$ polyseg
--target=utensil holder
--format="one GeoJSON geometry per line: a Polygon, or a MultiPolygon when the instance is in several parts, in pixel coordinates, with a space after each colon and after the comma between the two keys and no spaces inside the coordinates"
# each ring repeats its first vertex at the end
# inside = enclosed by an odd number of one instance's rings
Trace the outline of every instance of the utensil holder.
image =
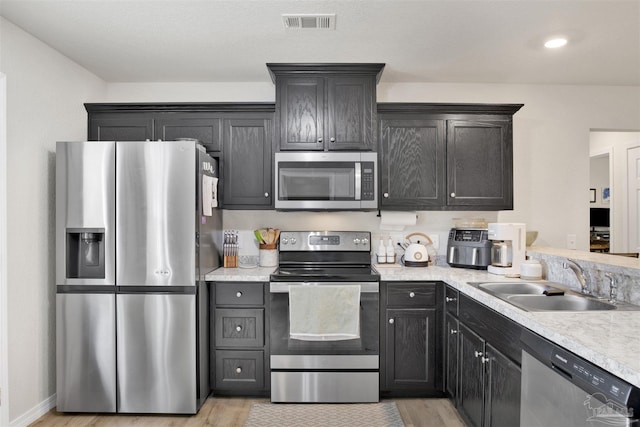
{"type": "Polygon", "coordinates": [[[274,267],[278,265],[278,255],[277,244],[259,244],[259,265],[262,267],[274,267]]]}

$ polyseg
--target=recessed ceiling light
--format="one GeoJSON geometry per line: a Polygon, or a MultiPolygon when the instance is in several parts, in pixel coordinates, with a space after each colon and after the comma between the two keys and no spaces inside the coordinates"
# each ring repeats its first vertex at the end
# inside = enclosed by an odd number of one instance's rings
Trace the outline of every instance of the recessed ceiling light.
{"type": "Polygon", "coordinates": [[[556,38],[548,40],[543,44],[547,48],[557,48],[565,46],[567,43],[567,39],[563,38],[556,38]]]}

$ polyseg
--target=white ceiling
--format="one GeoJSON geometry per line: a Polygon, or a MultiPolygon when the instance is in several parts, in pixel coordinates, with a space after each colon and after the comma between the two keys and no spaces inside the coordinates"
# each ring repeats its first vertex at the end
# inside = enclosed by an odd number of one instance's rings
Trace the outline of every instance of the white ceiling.
{"type": "Polygon", "coordinates": [[[640,85],[640,1],[593,0],[415,0],[101,0],[0,0],[0,15],[109,82],[270,81],[265,62],[380,62],[386,64],[382,82],[453,82],[618,85],[640,85]],[[281,15],[288,13],[336,13],[336,30],[285,30],[281,15]],[[542,48],[543,40],[552,35],[563,35],[569,39],[568,47],[556,50],[542,48]]]}

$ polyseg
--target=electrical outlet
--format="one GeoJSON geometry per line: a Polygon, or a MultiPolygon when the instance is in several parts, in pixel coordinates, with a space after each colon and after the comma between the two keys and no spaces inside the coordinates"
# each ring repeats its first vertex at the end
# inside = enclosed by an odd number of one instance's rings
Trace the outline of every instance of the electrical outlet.
{"type": "Polygon", "coordinates": [[[570,249],[576,249],[576,235],[574,234],[568,234],[567,237],[567,248],[570,249]]]}

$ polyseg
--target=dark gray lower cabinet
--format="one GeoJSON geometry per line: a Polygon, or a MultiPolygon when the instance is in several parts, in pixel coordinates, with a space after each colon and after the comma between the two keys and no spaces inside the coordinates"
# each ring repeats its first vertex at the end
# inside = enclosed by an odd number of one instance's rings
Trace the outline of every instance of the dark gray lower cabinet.
{"type": "Polygon", "coordinates": [[[460,383],[459,394],[459,404],[458,409],[461,414],[470,425],[477,426],[482,426],[484,410],[485,386],[485,381],[483,359],[484,340],[467,328],[464,324],[459,324],[459,379],[460,383]]]}
{"type": "Polygon", "coordinates": [[[268,363],[269,348],[268,327],[269,322],[268,309],[268,284],[253,282],[217,282],[211,284],[211,350],[210,354],[211,380],[215,394],[264,395],[268,393],[269,386],[268,363]]]}
{"type": "Polygon", "coordinates": [[[438,301],[442,299],[442,282],[383,282],[381,290],[381,388],[383,394],[415,396],[442,396],[441,325],[441,310],[438,301]]]}
{"type": "Polygon", "coordinates": [[[520,414],[520,401],[521,371],[520,367],[491,345],[487,343],[485,349],[486,392],[485,405],[485,426],[512,426],[519,424],[520,414]]]}
{"type": "Polygon", "coordinates": [[[445,391],[455,404],[458,400],[458,348],[459,322],[455,317],[447,313],[445,317],[445,328],[444,332],[445,340],[445,387],[445,391]]]}
{"type": "Polygon", "coordinates": [[[520,416],[521,354],[520,335],[522,328],[518,324],[451,288],[447,288],[446,293],[451,301],[458,300],[459,304],[458,318],[453,310],[446,313],[444,323],[445,345],[444,358],[445,390],[456,406],[460,414],[468,425],[481,427],[518,426],[520,416]]]}

